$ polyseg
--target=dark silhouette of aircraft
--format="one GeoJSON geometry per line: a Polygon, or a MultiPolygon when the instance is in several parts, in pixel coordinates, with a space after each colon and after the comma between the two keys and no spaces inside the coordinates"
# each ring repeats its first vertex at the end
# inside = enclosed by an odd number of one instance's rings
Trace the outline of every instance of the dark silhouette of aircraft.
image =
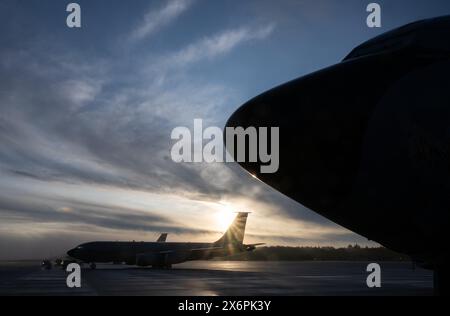
{"type": "Polygon", "coordinates": [[[435,289],[442,294],[448,294],[449,271],[450,185],[450,15],[412,23],[379,36],[357,47],[340,63],[277,87],[251,100],[234,113],[227,123],[227,127],[279,127],[280,139],[280,169],[274,174],[259,173],[262,162],[241,164],[252,175],[305,206],[339,224],[357,233],[396,251],[407,254],[421,265],[435,270],[435,289]]]}
{"type": "Polygon", "coordinates": [[[151,266],[155,268],[170,268],[174,264],[178,264],[186,261],[199,260],[207,260],[216,257],[224,257],[247,251],[253,251],[257,246],[263,244],[245,244],[243,243],[248,213],[240,212],[237,216],[232,224],[222,238],[213,243],[164,242],[167,234],[163,234],[157,242],[94,242],[83,244],[67,252],[70,257],[84,263],[89,263],[92,269],[96,269],[96,263],[116,263],[121,262],[131,265],[135,265],[144,267],[151,266]]]}
{"type": "MultiPolygon", "coordinates": [[[[44,269],[52,269],[54,265],[60,267],[66,268],[67,265],[73,262],[74,262],[73,258],[61,258],[57,257],[59,258],[48,259],[44,259],[41,263],[41,267],[44,269]]],[[[157,238],[157,242],[166,242],[168,234],[169,233],[162,233],[158,239],[157,238]]],[[[124,263],[121,261],[113,261],[114,265],[118,265],[124,263]]]]}

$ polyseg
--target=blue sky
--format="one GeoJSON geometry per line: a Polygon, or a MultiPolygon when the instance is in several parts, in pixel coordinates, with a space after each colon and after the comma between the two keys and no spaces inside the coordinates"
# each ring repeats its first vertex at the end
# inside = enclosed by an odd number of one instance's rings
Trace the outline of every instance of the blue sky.
{"type": "Polygon", "coordinates": [[[356,45],[388,30],[416,20],[450,13],[450,3],[446,1],[378,1],[382,7],[382,29],[370,29],[365,25],[367,1],[252,0],[238,1],[181,0],[158,1],[79,0],[82,10],[82,29],[69,29],[65,25],[67,0],[1,0],[0,8],[0,258],[25,258],[56,254],[85,240],[153,240],[162,231],[168,231],[170,240],[211,241],[218,238],[236,210],[252,211],[246,241],[288,245],[344,245],[351,242],[368,243],[362,238],[330,222],[251,178],[237,166],[217,164],[175,165],[168,156],[173,143],[169,136],[176,125],[192,127],[194,118],[202,118],[209,124],[223,126],[228,117],[245,101],[274,86],[338,62],[356,45]]]}

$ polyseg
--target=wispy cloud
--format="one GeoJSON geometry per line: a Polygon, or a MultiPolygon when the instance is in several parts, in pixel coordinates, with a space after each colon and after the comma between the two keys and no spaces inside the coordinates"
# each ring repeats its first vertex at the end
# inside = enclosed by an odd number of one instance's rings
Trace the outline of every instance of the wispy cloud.
{"type": "Polygon", "coordinates": [[[167,57],[166,62],[174,67],[186,66],[186,65],[206,59],[211,59],[224,54],[228,53],[240,44],[254,40],[261,40],[266,38],[271,35],[275,28],[275,24],[272,23],[267,25],[256,28],[247,27],[243,27],[236,29],[227,30],[216,35],[204,38],[187,46],[183,49],[167,57]]]}
{"type": "MultiPolygon", "coordinates": [[[[168,156],[171,145],[170,130],[180,124],[189,124],[197,117],[220,121],[227,104],[237,104],[234,88],[218,83],[205,81],[191,74],[187,66],[227,54],[246,43],[266,39],[275,29],[273,23],[225,30],[204,38],[193,40],[185,47],[156,59],[154,71],[162,71],[157,67],[167,67],[167,83],[153,85],[150,80],[161,73],[144,74],[138,71],[141,63],[133,65],[133,78],[125,77],[114,67],[99,67],[94,63],[64,55],[45,66],[45,71],[29,65],[36,64],[35,57],[27,55],[11,57],[8,67],[0,65],[0,69],[5,75],[4,85],[9,88],[0,98],[3,110],[9,113],[9,120],[0,119],[0,215],[0,236],[2,226],[17,232],[28,223],[52,224],[59,230],[70,225],[90,225],[92,231],[101,232],[110,229],[117,231],[123,239],[130,235],[134,239],[133,231],[168,231],[185,236],[189,233],[207,233],[199,227],[210,227],[207,221],[186,228],[185,220],[190,215],[220,208],[218,201],[225,200],[234,201],[244,209],[255,210],[254,200],[264,201],[265,205],[257,205],[258,212],[271,207],[267,214],[278,213],[323,226],[323,220],[296,205],[275,192],[260,187],[237,166],[213,165],[206,164],[190,165],[173,163],[168,156]],[[125,207],[117,199],[105,208],[96,204],[111,200],[113,196],[126,198],[125,207]],[[43,198],[23,201],[23,197],[32,195],[28,190],[43,198]],[[181,213],[184,223],[175,222],[181,213]],[[103,191],[117,193],[100,196],[103,191]],[[142,192],[143,196],[132,197],[137,192],[142,192]],[[134,201],[142,205],[128,205],[134,201]],[[118,86],[117,78],[123,79],[118,86]],[[98,74],[93,69],[102,69],[98,74]]],[[[296,234],[296,226],[292,224],[291,233],[296,234]]],[[[258,222],[256,215],[252,221],[258,222]]]]}
{"type": "Polygon", "coordinates": [[[158,30],[172,22],[184,12],[193,4],[194,0],[169,0],[164,6],[158,9],[152,9],[146,13],[143,19],[136,29],[135,28],[131,34],[131,40],[141,40],[154,34],[158,30]]]}
{"type": "MultiPolygon", "coordinates": [[[[197,30],[183,37],[183,44],[169,36],[165,40],[171,45],[161,45],[157,50],[145,47],[141,50],[122,41],[134,39],[137,44],[159,33],[193,5],[195,0],[169,0],[145,13],[132,31],[119,35],[121,45],[95,55],[89,50],[66,49],[67,42],[41,40],[45,45],[17,37],[21,49],[12,48],[0,50],[0,71],[1,77],[0,114],[0,258],[41,256],[44,249],[58,249],[62,251],[83,241],[127,239],[154,240],[159,231],[174,233],[173,240],[186,239],[196,241],[213,240],[219,236],[213,214],[223,210],[223,202],[227,202],[232,209],[255,211],[248,227],[248,242],[266,241],[270,243],[320,242],[331,235],[334,241],[343,240],[352,235],[266,186],[256,182],[236,164],[175,164],[170,158],[170,131],[177,126],[191,126],[194,118],[203,118],[206,125],[224,126],[224,121],[248,96],[240,91],[240,85],[222,78],[217,79],[209,73],[221,73],[224,64],[214,62],[226,56],[235,67],[241,67],[239,49],[257,51],[258,41],[270,40],[275,28],[274,19],[236,19],[237,27],[227,27],[220,23],[199,39],[197,30]],[[15,245],[15,252],[10,252],[11,244],[15,245]],[[209,69],[194,69],[200,65],[209,69]]],[[[282,23],[277,21],[276,27],[281,31],[282,23]]],[[[134,27],[126,24],[123,29],[129,30],[134,27]]]]}

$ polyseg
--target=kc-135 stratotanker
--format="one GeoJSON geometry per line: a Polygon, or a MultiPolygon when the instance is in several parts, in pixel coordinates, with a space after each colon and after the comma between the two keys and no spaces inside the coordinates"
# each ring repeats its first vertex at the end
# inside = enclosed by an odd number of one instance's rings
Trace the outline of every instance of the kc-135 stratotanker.
{"type": "Polygon", "coordinates": [[[81,263],[89,263],[92,269],[96,269],[96,263],[124,263],[128,265],[135,265],[143,267],[166,268],[171,268],[173,264],[179,264],[187,261],[200,260],[208,260],[217,257],[223,257],[237,254],[243,252],[255,250],[257,246],[262,244],[243,244],[247,219],[249,213],[243,212],[239,212],[234,221],[222,237],[214,243],[166,242],[167,234],[163,234],[157,242],[92,242],[83,244],[67,252],[70,257],[81,263]]]}
{"type": "Polygon", "coordinates": [[[251,100],[234,113],[227,123],[227,127],[279,127],[280,139],[280,168],[275,174],[259,173],[261,162],[253,163],[245,162],[239,163],[255,177],[312,210],[357,233],[396,251],[407,254],[416,262],[435,271],[435,288],[439,293],[448,294],[449,275],[450,187],[450,15],[412,23],[379,36],[357,47],[340,63],[277,87],[251,100]]]}

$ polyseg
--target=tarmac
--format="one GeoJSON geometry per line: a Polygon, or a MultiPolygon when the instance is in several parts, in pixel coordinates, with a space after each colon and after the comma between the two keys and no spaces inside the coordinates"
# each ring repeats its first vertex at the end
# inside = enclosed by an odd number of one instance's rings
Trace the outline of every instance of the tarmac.
{"type": "Polygon", "coordinates": [[[355,295],[359,296],[388,295],[402,296],[409,295],[433,295],[433,276],[431,271],[412,267],[412,263],[394,262],[381,263],[381,288],[368,288],[366,281],[369,274],[366,270],[368,262],[255,262],[209,261],[190,262],[175,266],[172,270],[160,270],[118,265],[98,265],[95,271],[86,266],[81,271],[81,289],[69,289],[66,284],[67,273],[59,267],[48,270],[40,269],[40,262],[22,262],[0,262],[0,295],[33,295],[70,296],[74,295],[89,296],[123,296],[262,296],[338,296],[355,295]]]}

